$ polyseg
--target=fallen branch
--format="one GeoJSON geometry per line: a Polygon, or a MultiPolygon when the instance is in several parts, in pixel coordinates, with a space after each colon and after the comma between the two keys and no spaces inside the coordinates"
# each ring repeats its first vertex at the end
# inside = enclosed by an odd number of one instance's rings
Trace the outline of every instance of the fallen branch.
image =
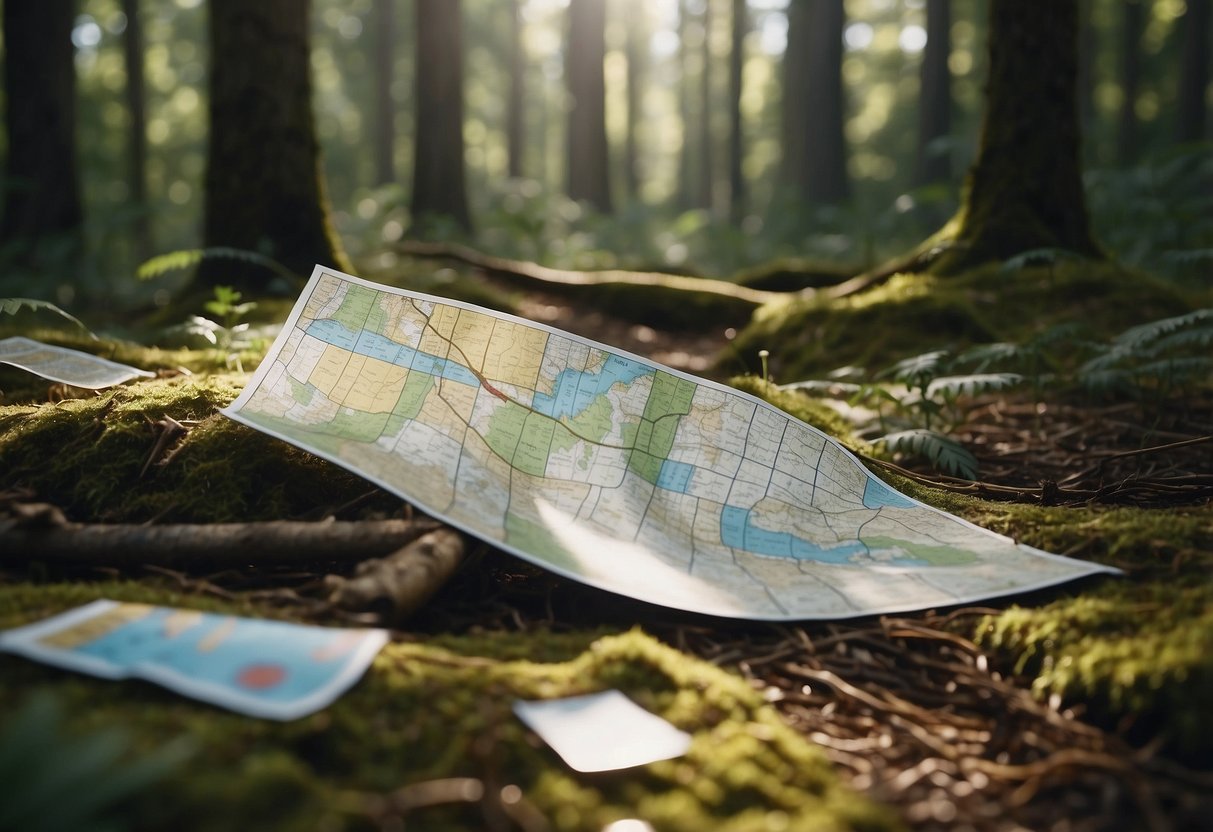
{"type": "Polygon", "coordinates": [[[369,611],[378,613],[386,623],[400,623],[421,608],[430,597],[446,583],[463,560],[466,550],[465,539],[457,532],[446,527],[433,530],[386,557],[359,563],[353,577],[330,576],[327,580],[332,589],[329,600],[332,605],[353,612],[369,611]]]}
{"type": "Polygon", "coordinates": [[[536,263],[496,257],[456,244],[407,241],[398,245],[399,252],[411,256],[454,260],[482,270],[519,288],[591,299],[597,304],[640,321],[647,312],[663,325],[702,326],[705,317],[719,322],[744,323],[758,306],[779,298],[812,296],[814,290],[808,289],[792,294],[759,290],[720,280],[662,273],[619,270],[583,271],[550,268],[536,263]]]}
{"type": "Polygon", "coordinates": [[[122,568],[150,564],[170,568],[206,566],[209,570],[241,565],[276,566],[314,562],[360,562],[395,550],[440,527],[437,521],[392,519],[376,521],[346,522],[313,522],[275,521],[255,523],[156,525],[94,524],[65,523],[36,525],[16,520],[0,521],[0,566],[37,560],[76,565],[102,565],[122,568]]]}

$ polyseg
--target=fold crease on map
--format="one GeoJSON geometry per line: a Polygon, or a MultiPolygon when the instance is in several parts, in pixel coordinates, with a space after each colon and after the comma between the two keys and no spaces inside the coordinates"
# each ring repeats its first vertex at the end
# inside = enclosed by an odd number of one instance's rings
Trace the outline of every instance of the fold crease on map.
{"type": "Polygon", "coordinates": [[[384,286],[318,266],[265,359],[226,415],[345,467],[456,527],[569,578],[655,604],[720,616],[768,620],[834,619],[966,603],[1045,587],[1114,568],[1054,555],[1018,543],[900,494],[878,479],[833,438],[752,396],[557,329],[472,305],[384,286]]]}

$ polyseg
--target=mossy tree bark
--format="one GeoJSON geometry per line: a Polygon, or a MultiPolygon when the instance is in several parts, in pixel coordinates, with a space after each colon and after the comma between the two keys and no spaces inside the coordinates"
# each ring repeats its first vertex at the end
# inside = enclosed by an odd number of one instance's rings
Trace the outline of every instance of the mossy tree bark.
{"type": "Polygon", "coordinates": [[[472,225],[466,194],[463,129],[464,113],[462,3],[458,0],[416,0],[416,131],[411,209],[414,225],[411,233],[424,233],[426,221],[442,217],[452,220],[465,230],[470,230],[472,225]]]}
{"type": "Polygon", "coordinates": [[[20,256],[36,263],[38,244],[48,238],[77,233],[83,220],[75,140],[75,65],[71,35],[75,10],[75,0],[7,0],[3,4],[5,120],[8,148],[7,174],[11,181],[5,190],[3,212],[0,221],[0,242],[18,242],[20,256]]]}
{"type": "MultiPolygon", "coordinates": [[[[205,184],[204,238],[206,246],[223,246],[262,251],[303,276],[317,263],[350,269],[329,215],[313,114],[309,40],[311,0],[210,0],[210,142],[205,184]]],[[[195,281],[204,286],[230,284],[255,293],[267,291],[275,277],[265,269],[209,259],[200,268],[195,281]]]]}
{"type": "Polygon", "coordinates": [[[979,153],[969,176],[959,213],[930,244],[952,238],[940,256],[910,258],[940,274],[952,273],[1037,248],[1062,248],[1095,258],[1102,255],[1089,230],[1079,159],[1080,136],[1076,95],[1077,65],[1077,0],[1027,4],[1014,0],[992,0],[989,29],[989,74],[979,153]]]}
{"type": "Polygon", "coordinates": [[[604,214],[612,211],[609,178],[608,146],[605,123],[605,83],[604,76],[606,0],[570,0],[568,11],[569,34],[567,43],[566,74],[571,104],[568,116],[567,194],[572,199],[585,201],[604,214]]]}

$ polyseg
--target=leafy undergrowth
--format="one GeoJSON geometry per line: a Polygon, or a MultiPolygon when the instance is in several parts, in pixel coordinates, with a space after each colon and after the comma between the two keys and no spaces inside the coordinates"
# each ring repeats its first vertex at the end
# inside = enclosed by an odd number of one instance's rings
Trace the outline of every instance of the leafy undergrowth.
{"type": "MultiPolygon", "coordinates": [[[[143,754],[178,737],[187,737],[194,751],[186,762],[168,770],[155,790],[141,792],[120,807],[123,820],[133,828],[230,829],[245,828],[316,829],[424,828],[428,830],[490,828],[521,816],[546,818],[553,830],[599,830],[617,820],[639,815],[661,830],[892,830],[900,827],[891,814],[841,786],[824,754],[787,726],[745,680],[679,652],[636,629],[625,632],[521,633],[448,636],[427,642],[395,641],[383,649],[363,680],[333,706],[312,716],[285,724],[228,714],[139,682],[106,682],[68,674],[8,656],[0,657],[0,711],[14,714],[27,696],[54,694],[73,733],[118,728],[131,734],[134,748],[143,754]],[[685,756],[622,772],[588,776],[569,771],[511,714],[512,701],[580,694],[614,687],[694,736],[685,756]],[[466,778],[459,796],[421,807],[427,783],[440,795],[448,778],[466,778]]],[[[140,582],[0,586],[0,628],[23,624],[98,597],[193,607],[240,614],[275,615],[272,609],[180,595],[140,582]]],[[[45,796],[49,807],[66,795],[53,791],[45,796]]],[[[54,755],[56,748],[39,748],[32,754],[54,755]]]]}

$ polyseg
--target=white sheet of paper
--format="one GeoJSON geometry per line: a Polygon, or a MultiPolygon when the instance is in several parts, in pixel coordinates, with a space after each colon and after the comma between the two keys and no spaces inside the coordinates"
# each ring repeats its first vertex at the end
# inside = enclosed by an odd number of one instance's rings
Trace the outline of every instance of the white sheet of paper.
{"type": "Polygon", "coordinates": [[[633,767],[680,756],[689,748],[691,737],[665,720],[639,707],[617,689],[604,692],[555,700],[514,702],[515,713],[551,747],[573,769],[583,772],[599,772],[633,767]]]}
{"type": "Polygon", "coordinates": [[[80,351],[46,344],[35,340],[19,336],[0,339],[0,363],[8,364],[53,381],[88,389],[99,389],[117,385],[138,377],[155,377],[152,373],[80,351]]]}

